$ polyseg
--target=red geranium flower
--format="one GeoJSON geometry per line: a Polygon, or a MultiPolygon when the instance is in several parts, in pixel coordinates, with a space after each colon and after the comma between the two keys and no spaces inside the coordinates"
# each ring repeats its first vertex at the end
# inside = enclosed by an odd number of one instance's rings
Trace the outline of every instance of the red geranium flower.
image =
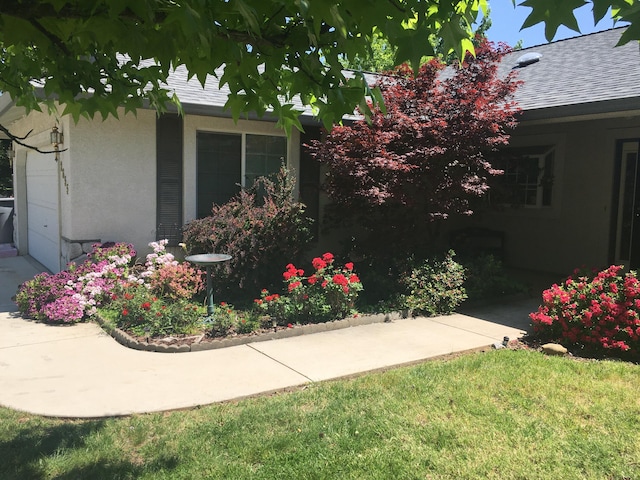
{"type": "Polygon", "coordinates": [[[332,262],[334,259],[334,255],[328,252],[322,255],[322,260],[323,260],[328,263],[332,262]]]}
{"type": "Polygon", "coordinates": [[[312,260],[312,264],[313,266],[316,270],[320,270],[326,268],[327,264],[322,258],[317,257],[312,260]]]}
{"type": "Polygon", "coordinates": [[[348,282],[347,278],[342,274],[335,274],[332,279],[333,283],[343,286],[347,286],[348,282]]]}
{"type": "Polygon", "coordinates": [[[345,268],[350,271],[353,270],[354,266],[355,265],[351,262],[349,262],[345,264],[345,268]]]}
{"type": "Polygon", "coordinates": [[[151,306],[150,302],[145,302],[141,305],[141,309],[142,308],[147,311],[150,310],[151,306]]]}

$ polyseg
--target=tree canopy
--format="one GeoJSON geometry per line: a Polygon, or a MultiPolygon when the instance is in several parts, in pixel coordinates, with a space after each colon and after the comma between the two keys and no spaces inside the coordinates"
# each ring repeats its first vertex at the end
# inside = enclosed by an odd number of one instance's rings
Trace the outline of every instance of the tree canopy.
{"type": "Polygon", "coordinates": [[[121,105],[129,112],[147,103],[161,111],[173,100],[164,84],[171,69],[182,65],[203,84],[210,74],[231,91],[226,105],[236,119],[246,111],[261,114],[271,108],[286,129],[299,124],[290,100],[297,96],[316,109],[318,117],[328,126],[359,106],[366,112],[365,97],[372,94],[363,76],[344,78],[340,57],[352,58],[365,55],[372,38],[382,35],[395,49],[395,63],[411,62],[416,66],[422,56],[434,55],[429,35],[434,34],[460,56],[470,48],[471,26],[487,0],[381,0],[351,0],[343,2],[328,0],[24,0],[0,3],[0,90],[10,93],[18,105],[37,110],[41,102],[56,100],[65,106],[64,112],[74,116],[117,115],[116,108],[121,105]]]}
{"type": "Polygon", "coordinates": [[[430,224],[454,214],[471,214],[469,199],[481,196],[488,190],[487,177],[501,173],[486,160],[486,154],[508,143],[510,129],[515,126],[518,108],[511,98],[518,84],[514,72],[502,79],[498,77],[497,68],[504,51],[502,47],[494,48],[490,42],[484,41],[476,48],[477,57],[469,55],[461,68],[447,67],[451,70],[442,79],[440,73],[444,65],[435,60],[423,65],[415,74],[407,67],[398,68],[396,76],[382,77],[379,83],[386,108],[385,113],[375,108],[370,123],[360,120],[350,125],[336,126],[320,141],[312,141],[309,146],[312,156],[328,168],[324,189],[336,204],[343,219],[349,214],[359,217],[356,223],[370,229],[376,239],[386,238],[385,244],[399,245],[405,240],[426,239],[430,224]]]}
{"type": "MultiPolygon", "coordinates": [[[[147,105],[162,111],[177,101],[166,88],[165,82],[172,68],[183,66],[203,84],[209,74],[231,90],[226,106],[236,119],[249,112],[262,114],[271,109],[286,130],[301,126],[291,100],[298,96],[304,104],[312,106],[327,128],[358,106],[365,115],[370,112],[365,98],[380,100],[379,92],[371,90],[362,75],[344,78],[341,60],[353,61],[369,56],[377,38],[388,42],[394,53],[393,64],[409,62],[416,71],[422,57],[434,55],[434,40],[444,52],[454,52],[459,59],[472,50],[473,24],[489,4],[486,0],[282,0],[16,0],[0,2],[0,90],[11,95],[17,104],[31,110],[58,101],[73,118],[116,115],[120,105],[128,112],[147,105]]],[[[525,0],[522,5],[534,8],[524,26],[544,21],[547,25],[547,37],[551,38],[560,24],[577,29],[573,10],[585,3],[581,0],[525,0]]],[[[640,38],[639,10],[627,0],[592,0],[595,21],[605,15],[608,7],[613,6],[613,16],[633,23],[621,41],[640,38]]]]}

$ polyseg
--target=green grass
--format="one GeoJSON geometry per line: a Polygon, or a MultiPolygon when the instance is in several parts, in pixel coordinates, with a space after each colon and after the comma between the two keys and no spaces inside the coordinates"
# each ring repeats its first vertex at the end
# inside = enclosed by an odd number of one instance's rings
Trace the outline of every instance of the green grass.
{"type": "Polygon", "coordinates": [[[0,408],[0,479],[12,479],[328,479],[640,479],[640,366],[621,362],[582,361],[546,356],[532,351],[501,351],[467,355],[448,361],[436,361],[357,378],[313,385],[303,390],[191,410],[90,421],[48,419],[0,408]]]}

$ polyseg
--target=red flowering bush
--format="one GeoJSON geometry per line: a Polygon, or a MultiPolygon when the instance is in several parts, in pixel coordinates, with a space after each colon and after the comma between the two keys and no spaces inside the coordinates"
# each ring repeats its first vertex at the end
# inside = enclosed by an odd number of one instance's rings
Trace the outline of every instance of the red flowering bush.
{"type": "Polygon", "coordinates": [[[640,357],[640,283],[634,271],[622,275],[622,266],[612,266],[594,275],[584,275],[577,271],[560,285],[555,284],[542,293],[543,303],[536,312],[530,314],[535,333],[543,338],[558,341],[585,351],[589,354],[600,354],[604,353],[635,358],[640,357]]]}
{"type": "Polygon", "coordinates": [[[334,262],[334,256],[330,253],[326,253],[319,257],[314,258],[312,262],[314,272],[307,276],[303,270],[290,263],[286,267],[283,277],[286,287],[286,295],[272,294],[266,289],[262,289],[261,298],[254,300],[258,309],[274,318],[282,324],[295,323],[319,323],[343,318],[352,312],[359,294],[363,288],[359,276],[353,271],[354,265],[350,261],[342,267],[337,267],[334,262]]]}

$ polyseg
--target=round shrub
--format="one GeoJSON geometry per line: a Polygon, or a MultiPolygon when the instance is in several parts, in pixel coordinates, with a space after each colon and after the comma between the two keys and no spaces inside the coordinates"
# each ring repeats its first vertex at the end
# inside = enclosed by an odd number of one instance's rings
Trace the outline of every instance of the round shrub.
{"type": "Polygon", "coordinates": [[[640,358],[640,283],[634,271],[623,274],[621,266],[611,266],[606,269],[591,275],[577,271],[570,277],[560,284],[554,284],[542,294],[543,303],[536,312],[530,314],[535,334],[544,339],[557,341],[591,355],[610,355],[637,359],[640,358]]]}

